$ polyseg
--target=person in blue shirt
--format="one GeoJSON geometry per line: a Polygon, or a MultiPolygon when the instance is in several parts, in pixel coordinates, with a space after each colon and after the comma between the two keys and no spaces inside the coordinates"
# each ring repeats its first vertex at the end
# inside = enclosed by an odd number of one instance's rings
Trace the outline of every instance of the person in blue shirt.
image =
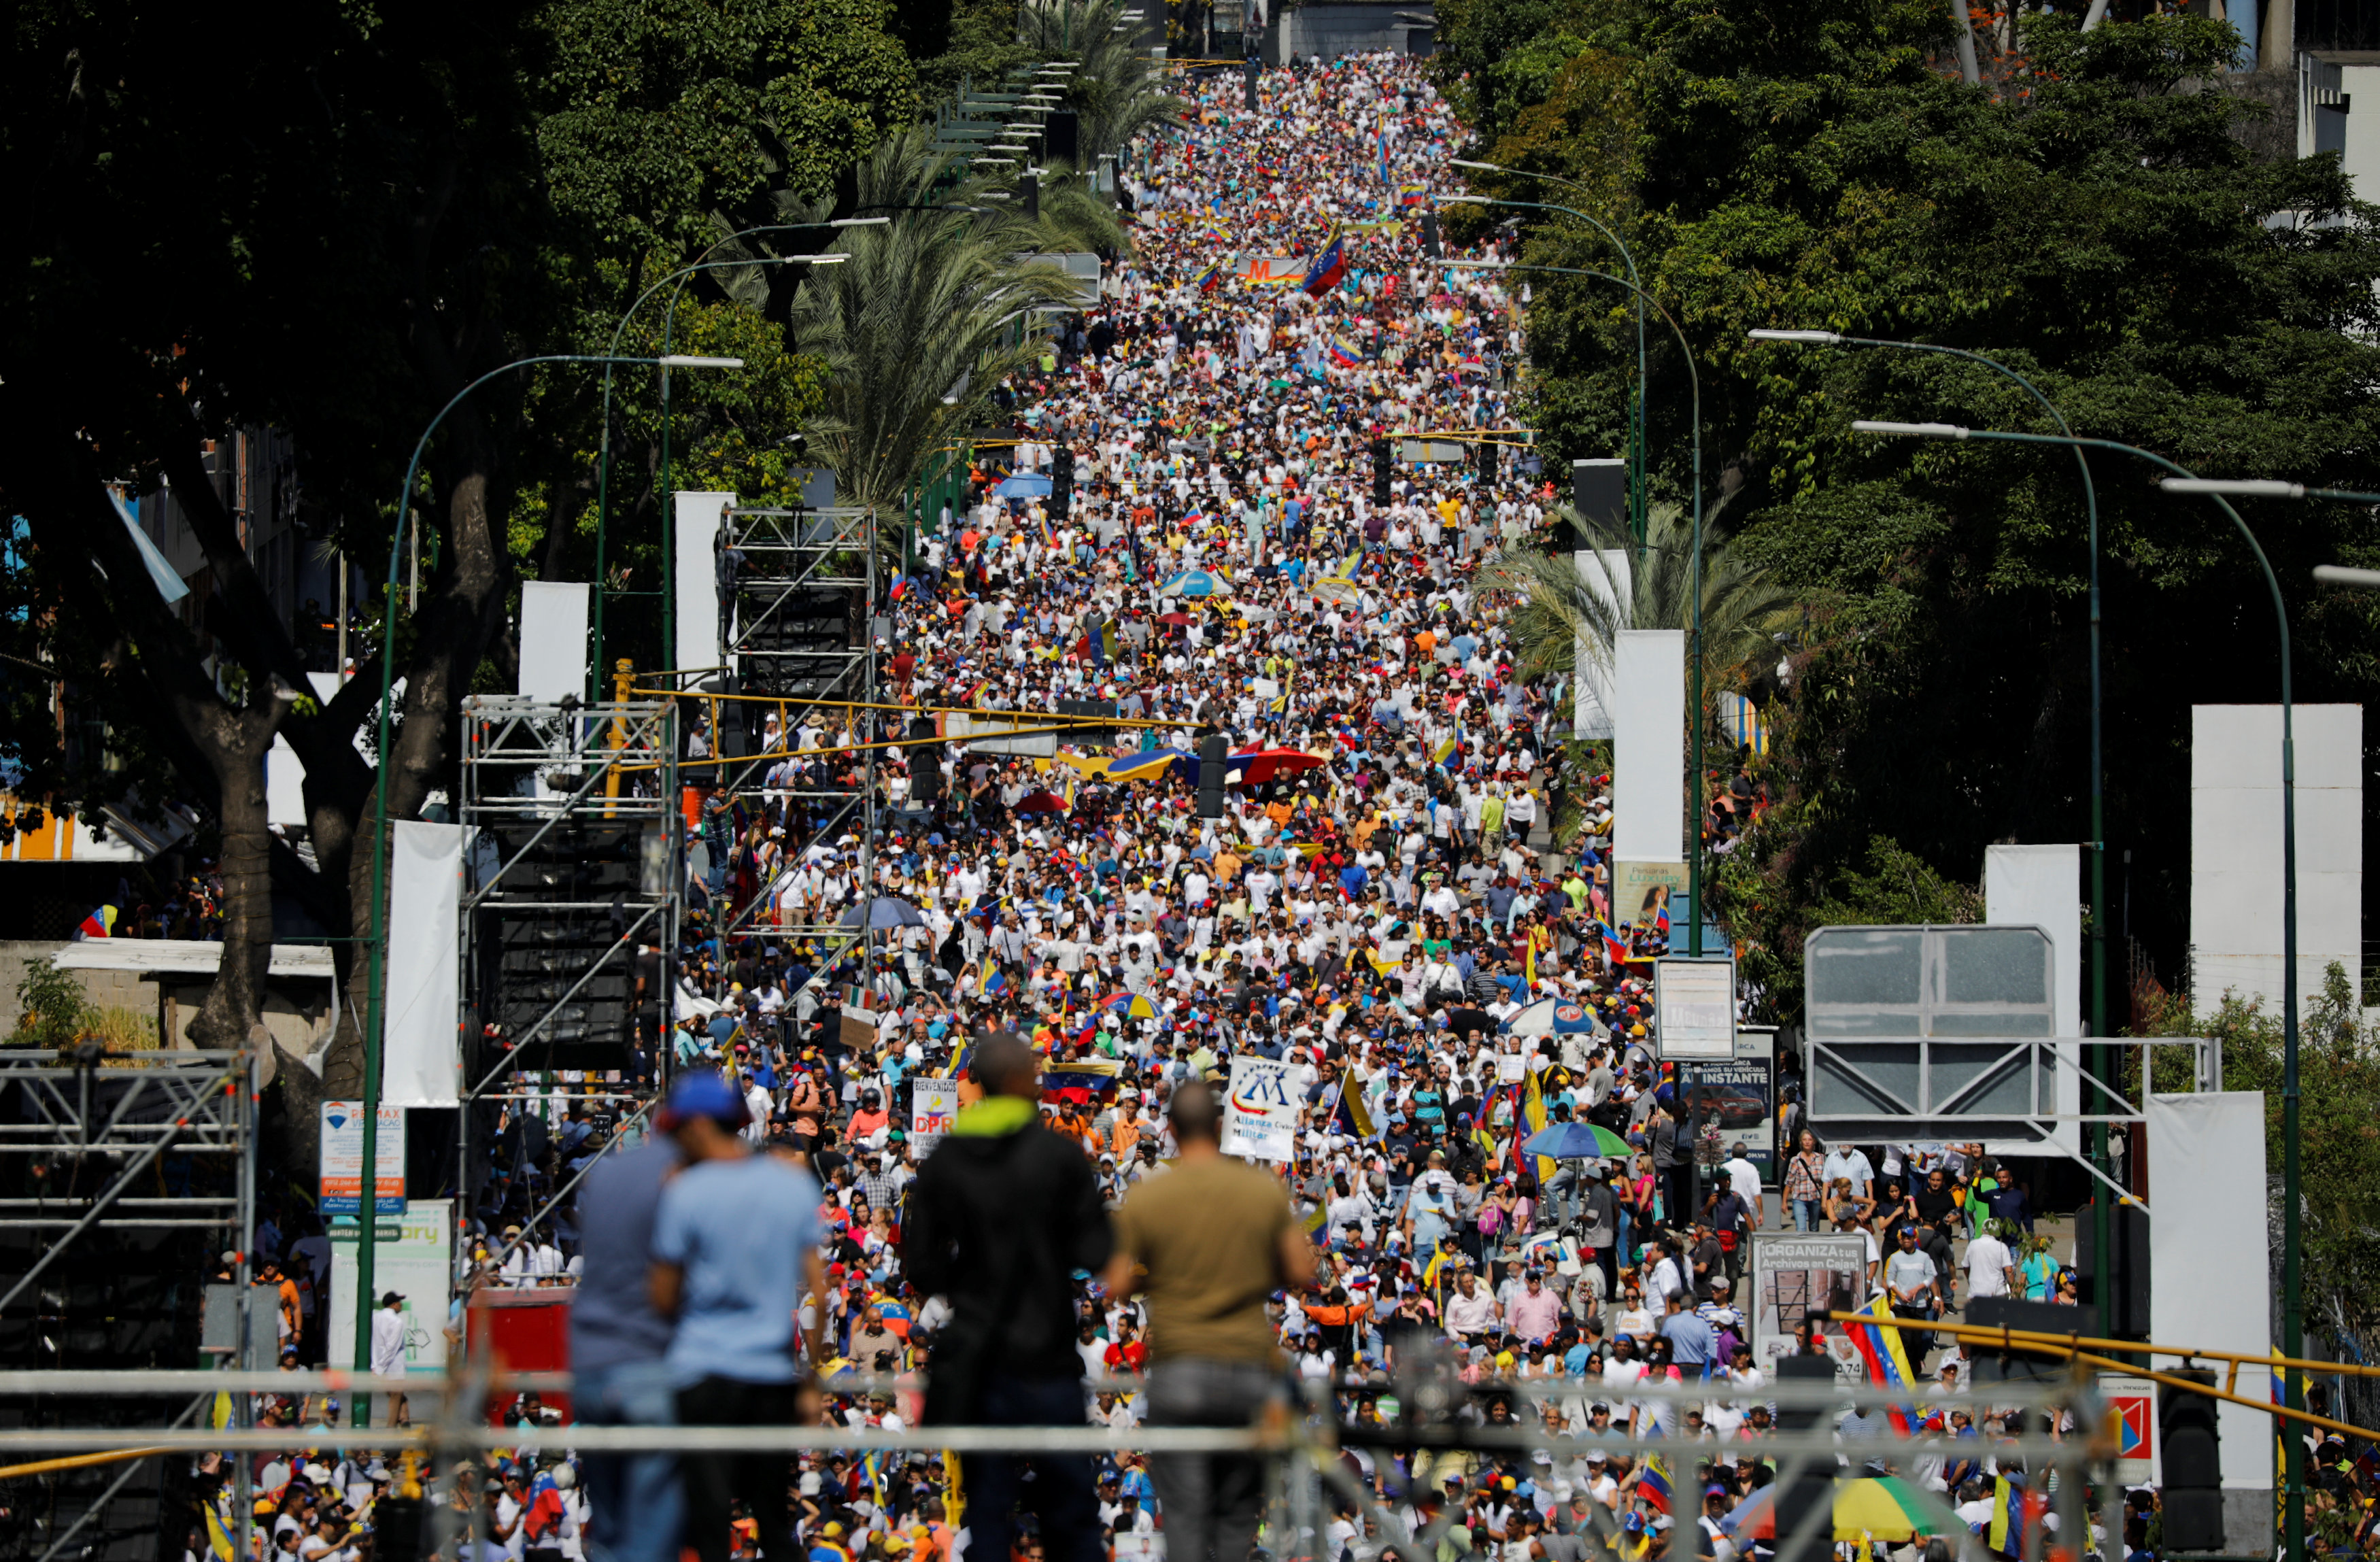
{"type": "Polygon", "coordinates": [[[1668,1298],[1668,1314],[1658,1326],[1661,1337],[1671,1342],[1672,1362],[1685,1378],[1707,1378],[1716,1338],[1708,1321],[1687,1308],[1689,1291],[1672,1291],[1668,1298]]]}
{"type": "MultiPolygon", "coordinates": [[[[687,1164],[662,1192],[654,1227],[648,1285],[653,1310],[674,1325],[665,1359],[682,1424],[786,1425],[814,1419],[815,1410],[803,1407],[794,1318],[804,1290],[826,1295],[825,1269],[820,1255],[819,1187],[807,1172],[787,1159],[756,1151],[736,1132],[748,1120],[743,1093],[718,1073],[695,1071],[675,1080],[659,1125],[675,1143],[687,1164]]],[[[722,1455],[688,1461],[684,1471],[692,1543],[702,1562],[728,1562],[732,1508],[740,1495],[757,1522],[764,1550],[790,1545],[793,1526],[782,1455],[722,1455]]],[[[822,1360],[815,1314],[806,1340],[809,1361],[822,1360]]]]}
{"type": "MultiPolygon", "coordinates": [[[[682,1158],[674,1143],[659,1137],[605,1158],[589,1172],[580,1193],[583,1274],[569,1312],[575,1413],[586,1424],[668,1424],[675,1420],[674,1401],[664,1360],[672,1326],[651,1307],[647,1280],[650,1239],[663,1189],[682,1158]]],[[[650,1453],[588,1455],[583,1475],[590,1503],[589,1553],[601,1562],[677,1562],[684,1505],[676,1455],[650,1453]]]]}

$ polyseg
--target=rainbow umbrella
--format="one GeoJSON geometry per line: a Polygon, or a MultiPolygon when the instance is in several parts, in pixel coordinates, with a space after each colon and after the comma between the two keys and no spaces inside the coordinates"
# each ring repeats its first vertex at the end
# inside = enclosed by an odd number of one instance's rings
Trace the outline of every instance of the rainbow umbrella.
{"type": "Polygon", "coordinates": [[[1121,1018],[1133,1019],[1154,1019],[1160,1017],[1159,1011],[1147,996],[1130,991],[1120,991],[1103,997],[1099,1000],[1098,1007],[1113,1011],[1121,1018]]]}
{"type": "Polygon", "coordinates": [[[1599,1125],[1574,1121],[1552,1124],[1530,1136],[1522,1147],[1532,1155],[1557,1159],[1588,1159],[1628,1156],[1633,1152],[1621,1136],[1599,1125]]]}
{"type": "MultiPolygon", "coordinates": [[[[1905,1541],[1949,1533],[1949,1528],[1908,1483],[1895,1476],[1836,1481],[1833,1506],[1834,1539],[1857,1541],[1864,1537],[1885,1541],[1905,1541]]],[[[1721,1520],[1721,1527],[1742,1538],[1776,1539],[1775,1484],[1757,1491],[1721,1520]]]]}

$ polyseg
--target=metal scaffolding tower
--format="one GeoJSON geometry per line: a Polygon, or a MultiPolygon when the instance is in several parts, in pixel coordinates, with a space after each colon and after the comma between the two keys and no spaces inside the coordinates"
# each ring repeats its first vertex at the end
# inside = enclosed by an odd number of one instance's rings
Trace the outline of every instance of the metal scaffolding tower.
{"type": "MultiPolygon", "coordinates": [[[[552,704],[514,696],[477,696],[465,701],[456,821],[465,828],[466,878],[460,921],[465,1093],[460,1122],[458,1186],[468,1216],[481,1213],[491,1170],[484,1154],[502,1124],[504,1099],[548,1098],[555,1071],[619,1072],[619,1083],[595,1086],[604,1096],[634,1096],[634,1045],[650,1046],[655,1078],[664,1059],[683,882],[674,703],[552,704]],[[655,951],[639,971],[638,946],[655,951]]],[[[531,1182],[504,1192],[536,1205],[551,1192],[531,1182]]]]}
{"type": "MultiPolygon", "coordinates": [[[[256,1052],[193,1050],[109,1051],[95,1041],[70,1050],[0,1050],[0,1364],[12,1369],[187,1369],[207,1364],[270,1368],[272,1362],[239,1360],[249,1331],[234,1312],[273,1302],[252,1297],[248,1264],[255,1224],[256,1052]],[[217,1319],[203,1303],[224,1252],[237,1253],[226,1290],[239,1304],[217,1319]]],[[[180,1555],[184,1534],[175,1497],[176,1461],[145,1459],[109,1468],[65,1469],[0,1483],[0,1557],[151,1558],[180,1555]]],[[[157,1406],[98,1392],[0,1404],[0,1428],[18,1431],[75,1424],[155,1425],[157,1406]]]]}
{"type": "MultiPolygon", "coordinates": [[[[770,801],[789,816],[789,842],[833,841],[848,831],[857,842],[863,880],[872,878],[878,782],[877,750],[862,748],[854,775],[838,784],[800,756],[849,723],[858,744],[893,733],[876,711],[845,708],[880,704],[879,529],[875,511],[852,506],[816,509],[732,508],[726,512],[724,546],[736,560],[732,591],[722,592],[722,642],[727,648],[727,669],[711,692],[747,697],[710,701],[718,792],[756,817],[770,801]]],[[[813,938],[825,949],[840,937],[834,925],[777,921],[779,894],[798,862],[791,848],[779,874],[739,902],[722,906],[718,926],[725,937],[769,930],[788,938],[813,938]]]]}

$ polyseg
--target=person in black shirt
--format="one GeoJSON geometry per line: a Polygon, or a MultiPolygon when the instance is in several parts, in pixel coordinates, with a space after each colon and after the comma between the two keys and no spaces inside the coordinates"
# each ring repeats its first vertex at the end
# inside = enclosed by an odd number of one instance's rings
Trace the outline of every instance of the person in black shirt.
{"type": "Polygon", "coordinates": [[[1947,1170],[1936,1167],[1904,1202],[1908,1217],[1919,1229],[1919,1248],[1934,1260],[1937,1271],[1947,1276],[1952,1273],[1952,1235],[1956,1229],[1959,1202],[1947,1170]]]}

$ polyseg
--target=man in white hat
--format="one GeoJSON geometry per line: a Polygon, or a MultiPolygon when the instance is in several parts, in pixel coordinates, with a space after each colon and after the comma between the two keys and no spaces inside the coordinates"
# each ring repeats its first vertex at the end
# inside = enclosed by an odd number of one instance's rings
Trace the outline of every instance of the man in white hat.
{"type": "MultiPolygon", "coordinates": [[[[370,1373],[377,1377],[402,1377],[407,1370],[407,1328],[403,1310],[406,1298],[400,1293],[392,1290],[384,1292],[372,1314],[370,1348],[370,1373]]],[[[406,1396],[401,1393],[382,1393],[375,1397],[379,1402],[372,1424],[390,1426],[408,1424],[409,1418],[406,1396]]]]}

